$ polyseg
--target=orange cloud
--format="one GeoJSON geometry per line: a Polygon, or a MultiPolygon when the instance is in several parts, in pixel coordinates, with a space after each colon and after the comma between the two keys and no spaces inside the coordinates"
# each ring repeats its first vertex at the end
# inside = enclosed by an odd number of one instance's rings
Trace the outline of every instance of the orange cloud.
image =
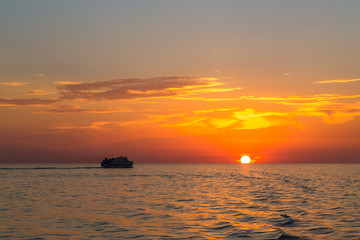
{"type": "Polygon", "coordinates": [[[233,109],[213,109],[194,111],[196,115],[186,114],[182,118],[172,119],[176,121],[162,123],[163,126],[172,127],[179,127],[188,132],[202,135],[211,133],[215,133],[224,129],[238,130],[243,129],[258,129],[281,125],[286,125],[295,123],[288,119],[290,118],[287,113],[273,112],[258,112],[253,109],[247,109],[240,111],[235,108],[233,109]],[[223,112],[226,114],[214,114],[217,112],[223,112]]]}
{"type": "Polygon", "coordinates": [[[49,93],[43,90],[36,90],[30,89],[25,93],[28,95],[44,95],[49,94],[49,93]]]}
{"type": "Polygon", "coordinates": [[[234,110],[237,108],[224,108],[222,109],[215,109],[199,110],[193,111],[194,113],[199,114],[207,113],[218,112],[225,112],[234,110]]]}
{"type": "Polygon", "coordinates": [[[256,112],[255,109],[245,109],[247,110],[236,112],[234,112],[234,115],[237,119],[241,120],[241,126],[236,128],[237,129],[253,129],[266,128],[272,126],[280,125],[284,123],[283,122],[278,120],[271,120],[266,118],[266,117],[273,116],[282,116],[287,115],[287,113],[271,112],[256,112]]]}
{"type": "Polygon", "coordinates": [[[119,122],[113,121],[96,121],[98,122],[94,122],[89,125],[69,125],[57,126],[53,127],[53,129],[60,130],[64,130],[81,129],[91,129],[98,130],[110,128],[114,128],[119,126],[120,124],[119,122]]]}
{"type": "Polygon", "coordinates": [[[238,122],[236,119],[230,118],[209,118],[208,121],[208,123],[212,126],[216,128],[221,128],[228,127],[238,122]]]}
{"type": "Polygon", "coordinates": [[[15,86],[15,87],[18,86],[23,86],[29,83],[25,82],[0,82],[0,85],[15,86]]]}
{"type": "MultiPolygon", "coordinates": [[[[181,97],[203,93],[224,92],[241,88],[218,88],[216,87],[226,84],[215,78],[187,77],[156,77],[158,78],[142,79],[137,78],[129,79],[118,79],[107,81],[90,82],[86,83],[67,81],[58,81],[54,83],[62,86],[57,87],[60,96],[56,99],[48,99],[32,98],[30,99],[0,98],[0,105],[45,105],[67,100],[70,101],[76,100],[81,101],[92,101],[125,100],[130,101],[148,99],[170,98],[181,97]]],[[[25,93],[29,95],[39,95],[50,94],[44,90],[36,90],[30,89],[25,93]]],[[[12,82],[1,82],[0,85],[17,86],[21,86],[28,83],[12,82]]],[[[208,97],[207,101],[215,100],[208,97]]]]}
{"type": "Polygon", "coordinates": [[[360,77],[359,79],[340,79],[326,80],[316,81],[312,83],[314,84],[318,84],[333,83],[342,83],[355,82],[360,81],[360,77]]]}
{"type": "Polygon", "coordinates": [[[262,101],[266,101],[279,103],[290,104],[295,104],[299,103],[299,104],[315,102],[316,101],[322,101],[327,100],[325,101],[340,99],[345,99],[360,98],[360,95],[351,95],[331,94],[314,94],[316,95],[301,96],[297,96],[277,97],[265,97],[247,96],[243,96],[238,99],[241,100],[247,100],[262,101]]]}
{"type": "Polygon", "coordinates": [[[73,84],[66,84],[58,88],[63,99],[73,100],[74,99],[81,99],[101,101],[102,100],[122,100],[148,98],[161,98],[202,93],[229,91],[229,89],[223,89],[213,88],[225,84],[220,82],[215,78],[182,77],[156,77],[158,78],[142,79],[137,78],[131,79],[118,79],[107,81],[73,84]]]}
{"type": "Polygon", "coordinates": [[[109,113],[128,112],[136,112],[133,110],[128,109],[130,108],[115,108],[99,109],[95,109],[83,108],[71,106],[65,106],[62,105],[51,108],[42,110],[43,111],[35,112],[43,114],[46,113],[61,114],[80,113],[94,113],[92,114],[99,113],[109,113]]]}
{"type": "Polygon", "coordinates": [[[50,104],[54,103],[58,101],[57,99],[42,99],[38,98],[22,99],[1,98],[0,98],[0,105],[5,106],[13,106],[17,105],[28,106],[41,106],[50,104]]]}
{"type": "MultiPolygon", "coordinates": [[[[5,105],[43,105],[52,104],[61,101],[107,101],[111,100],[132,101],[141,101],[141,103],[146,103],[142,100],[169,98],[181,100],[215,101],[236,100],[236,99],[205,97],[200,97],[195,95],[203,94],[227,92],[242,89],[238,87],[232,88],[221,88],[220,86],[227,84],[216,78],[186,77],[156,77],[158,78],[142,79],[138,78],[128,79],[118,79],[107,81],[89,82],[85,83],[68,81],[58,81],[53,83],[58,84],[59,96],[57,99],[42,99],[38,98],[26,99],[4,98],[0,99],[0,104],[5,105]]],[[[51,94],[43,90],[35,90],[31,89],[26,92],[27,95],[40,95],[51,94]]],[[[27,83],[9,82],[3,82],[2,85],[16,86],[20,86],[27,83]]]]}
{"type": "Polygon", "coordinates": [[[61,85],[66,85],[75,84],[79,84],[82,82],[70,81],[57,81],[55,82],[54,83],[54,84],[61,85]]]}
{"type": "Polygon", "coordinates": [[[192,101],[191,100],[207,102],[225,101],[234,101],[239,99],[233,98],[213,98],[207,97],[209,98],[201,97],[174,97],[174,99],[181,100],[188,100],[192,101]]]}
{"type": "Polygon", "coordinates": [[[302,108],[298,109],[299,115],[316,116],[320,117],[322,118],[324,123],[331,124],[339,124],[354,120],[356,116],[360,116],[360,108],[351,108],[351,106],[341,106],[343,107],[331,108],[332,107],[326,108],[302,108]]]}
{"type": "Polygon", "coordinates": [[[333,124],[342,123],[353,120],[357,116],[360,103],[360,95],[352,95],[330,94],[316,94],[318,95],[302,96],[276,97],[264,97],[244,96],[239,99],[250,101],[262,101],[268,103],[273,103],[285,105],[289,106],[300,107],[297,109],[292,110],[288,113],[294,117],[299,116],[314,116],[321,117],[325,123],[333,124]]]}
{"type": "MultiPolygon", "coordinates": [[[[126,121],[97,121],[90,123],[92,124],[78,125],[67,125],[57,126],[53,128],[59,130],[82,129],[93,129],[97,130],[113,128],[126,127],[137,127],[157,123],[159,123],[159,125],[164,122],[170,121],[174,118],[185,115],[183,114],[177,114],[161,115],[157,115],[149,114],[140,117],[137,119],[126,121]]],[[[84,111],[83,109],[79,109],[80,111],[84,111]]]]}

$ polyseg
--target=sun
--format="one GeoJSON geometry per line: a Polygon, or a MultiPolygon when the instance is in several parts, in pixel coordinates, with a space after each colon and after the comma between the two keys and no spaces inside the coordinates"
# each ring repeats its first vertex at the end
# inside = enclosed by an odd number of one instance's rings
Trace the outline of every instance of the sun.
{"type": "Polygon", "coordinates": [[[248,156],[245,155],[241,157],[240,162],[243,164],[249,164],[251,162],[251,158],[248,156]]]}

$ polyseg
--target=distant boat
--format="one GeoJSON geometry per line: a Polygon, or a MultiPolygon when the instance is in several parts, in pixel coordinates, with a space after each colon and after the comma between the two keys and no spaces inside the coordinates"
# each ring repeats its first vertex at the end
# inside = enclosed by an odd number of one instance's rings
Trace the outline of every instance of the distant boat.
{"type": "Polygon", "coordinates": [[[128,160],[128,158],[127,157],[119,156],[120,157],[110,158],[111,159],[105,158],[101,163],[101,167],[106,168],[133,168],[133,162],[128,160]]]}

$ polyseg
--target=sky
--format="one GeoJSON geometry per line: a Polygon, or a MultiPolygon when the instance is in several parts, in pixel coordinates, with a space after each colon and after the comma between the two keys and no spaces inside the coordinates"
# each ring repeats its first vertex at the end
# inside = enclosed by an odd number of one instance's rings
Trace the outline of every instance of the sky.
{"type": "Polygon", "coordinates": [[[78,163],[99,162],[106,156],[125,155],[138,163],[236,163],[242,155],[249,155],[254,163],[360,163],[360,69],[359,65],[360,47],[360,0],[325,0],[311,1],[265,0],[239,1],[188,0],[178,1],[152,0],[147,1],[41,0],[24,1],[16,0],[0,0],[0,163],[78,163]]]}

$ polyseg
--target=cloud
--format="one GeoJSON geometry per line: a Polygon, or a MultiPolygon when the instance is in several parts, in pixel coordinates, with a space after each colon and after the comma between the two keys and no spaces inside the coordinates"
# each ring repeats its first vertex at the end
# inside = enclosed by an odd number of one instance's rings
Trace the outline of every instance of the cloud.
{"type": "Polygon", "coordinates": [[[216,109],[193,111],[194,114],[188,114],[176,119],[170,119],[171,121],[164,122],[162,126],[182,128],[186,131],[189,131],[193,133],[203,135],[201,134],[215,133],[219,131],[226,131],[226,129],[231,129],[235,130],[246,129],[248,130],[265,128],[282,125],[295,124],[290,118],[291,117],[288,113],[276,112],[260,112],[253,109],[246,109],[241,111],[236,108],[232,109],[216,109]],[[227,113],[218,115],[215,113],[223,113],[227,113]]]}
{"type": "Polygon", "coordinates": [[[128,128],[129,127],[141,127],[150,123],[151,123],[155,122],[147,119],[142,119],[144,120],[136,120],[120,122],[118,121],[102,121],[92,122],[91,124],[87,125],[69,125],[59,126],[53,127],[53,129],[58,130],[62,130],[83,129],[104,130],[115,129],[124,127],[128,128]]]}
{"type": "MultiPolygon", "coordinates": [[[[83,129],[104,130],[108,130],[122,128],[136,128],[140,130],[141,134],[145,134],[143,130],[145,125],[147,127],[152,127],[162,125],[167,122],[181,119],[185,114],[170,114],[164,115],[148,114],[144,114],[139,117],[132,120],[114,121],[95,121],[87,124],[75,125],[69,124],[52,127],[57,131],[59,130],[62,131],[68,131],[74,129],[83,129]]],[[[80,109],[75,108],[74,111],[79,110],[79,112],[96,113],[105,113],[106,111],[111,112],[111,110],[97,110],[99,111],[94,110],[80,109]]],[[[118,112],[122,111],[123,112],[147,112],[152,110],[133,110],[125,108],[121,109],[118,109],[118,112]]],[[[64,108],[69,108],[70,111],[72,107],[64,106],[64,108]]],[[[55,113],[61,113],[60,111],[55,113]]]]}
{"type": "Polygon", "coordinates": [[[224,108],[220,109],[213,109],[199,110],[193,111],[194,113],[199,114],[203,114],[217,112],[226,112],[234,110],[236,110],[236,108],[224,108]]]}
{"type": "Polygon", "coordinates": [[[239,122],[235,119],[229,118],[209,118],[208,121],[208,123],[212,126],[216,128],[222,128],[227,127],[236,123],[237,122],[239,122]]]}
{"type": "Polygon", "coordinates": [[[34,75],[37,77],[43,77],[45,75],[42,73],[38,73],[34,75]]]}
{"type": "Polygon", "coordinates": [[[181,119],[176,119],[176,121],[171,122],[163,123],[160,125],[167,127],[186,127],[190,126],[194,128],[196,132],[197,131],[203,133],[205,132],[203,130],[205,129],[207,130],[206,132],[210,132],[208,131],[212,130],[207,123],[208,118],[206,117],[198,117],[188,116],[184,115],[181,119]]]}
{"type": "Polygon", "coordinates": [[[53,127],[53,129],[60,130],[64,130],[81,129],[92,129],[99,130],[109,128],[119,127],[119,122],[109,121],[96,121],[98,122],[94,122],[89,125],[73,125],[59,126],[53,127]]]}
{"type": "Polygon", "coordinates": [[[162,98],[174,96],[179,96],[192,95],[202,93],[206,93],[226,91],[231,91],[228,89],[215,88],[225,84],[214,78],[186,77],[158,77],[156,78],[142,79],[138,78],[126,79],[119,79],[86,83],[70,84],[65,84],[58,87],[62,99],[72,100],[77,99],[82,99],[99,101],[104,100],[123,100],[149,98],[162,98]]]}
{"type": "Polygon", "coordinates": [[[360,81],[360,78],[356,79],[340,79],[326,80],[311,82],[314,84],[318,84],[333,83],[342,83],[355,82],[360,81]]]}
{"type": "Polygon", "coordinates": [[[267,119],[267,117],[276,116],[282,116],[287,115],[287,113],[273,112],[255,112],[255,109],[246,109],[243,111],[234,112],[235,119],[236,118],[241,121],[242,125],[242,126],[235,129],[254,129],[265,128],[282,124],[282,121],[274,120],[267,119]]]}
{"type": "Polygon", "coordinates": [[[202,89],[195,89],[188,92],[191,93],[196,93],[194,94],[201,93],[212,93],[223,92],[227,92],[236,90],[240,90],[243,88],[239,87],[235,87],[237,88],[218,88],[202,89]]]}
{"type": "Polygon", "coordinates": [[[52,108],[41,110],[43,111],[35,112],[37,113],[44,114],[48,113],[57,114],[62,114],[81,113],[105,113],[103,114],[109,113],[128,112],[135,112],[135,111],[128,108],[118,108],[98,109],[93,109],[83,108],[71,106],[63,105],[59,105],[61,106],[56,106],[52,108]]]}
{"type": "Polygon", "coordinates": [[[360,95],[351,95],[331,94],[315,94],[317,95],[299,96],[276,97],[263,97],[247,96],[243,96],[238,99],[239,100],[257,101],[261,101],[286,105],[297,105],[301,106],[312,105],[324,105],[334,103],[341,101],[352,101],[360,98],[360,95]]]}
{"type": "Polygon", "coordinates": [[[23,86],[29,83],[25,82],[0,82],[0,85],[15,86],[15,87],[19,86],[23,86]]]}
{"type": "Polygon", "coordinates": [[[334,111],[330,114],[327,114],[327,117],[324,118],[324,122],[330,124],[339,124],[347,122],[354,120],[356,116],[360,116],[360,109],[350,109],[348,110],[344,110],[334,111]]]}
{"type": "Polygon", "coordinates": [[[216,98],[210,97],[212,98],[208,97],[207,98],[203,97],[190,97],[176,96],[178,97],[174,97],[174,99],[181,100],[191,100],[207,102],[222,101],[233,101],[240,100],[237,98],[216,98]]]}
{"type": "Polygon", "coordinates": [[[54,83],[54,84],[61,85],[66,85],[75,84],[79,84],[82,82],[70,81],[57,81],[55,82],[54,83]]]}
{"type": "MultiPolygon", "coordinates": [[[[208,93],[226,91],[230,91],[230,89],[222,89],[216,87],[225,84],[219,81],[215,78],[185,77],[156,77],[158,78],[142,79],[138,78],[128,79],[118,79],[107,81],[90,82],[86,83],[69,81],[58,81],[53,83],[61,86],[57,87],[60,96],[56,99],[48,99],[34,98],[28,99],[22,98],[18,99],[8,98],[1,98],[0,103],[2,106],[7,105],[46,105],[55,103],[59,101],[68,100],[93,100],[97,101],[116,100],[125,100],[166,98],[173,96],[182,96],[193,95],[203,93],[208,93]]],[[[48,94],[43,90],[36,90],[30,89],[25,93],[29,95],[39,95],[48,94]]],[[[28,83],[24,82],[0,82],[0,85],[15,86],[22,86],[28,83]]],[[[81,111],[73,109],[70,111],[81,111]]]]}
{"type": "Polygon", "coordinates": [[[330,105],[317,108],[315,107],[300,108],[298,111],[299,115],[315,116],[322,117],[323,122],[329,124],[339,124],[347,122],[354,120],[356,116],[360,116],[360,112],[359,103],[354,103],[356,104],[348,104],[330,105]]]}
{"type": "Polygon", "coordinates": [[[347,122],[355,119],[355,116],[360,116],[358,111],[360,103],[360,95],[352,95],[330,94],[316,94],[318,95],[300,96],[276,97],[266,97],[244,96],[238,99],[249,101],[262,101],[268,103],[273,103],[297,107],[297,108],[290,112],[294,116],[314,116],[321,117],[325,123],[331,124],[335,124],[347,122]]]}
{"type": "Polygon", "coordinates": [[[1,98],[0,98],[0,105],[3,106],[12,106],[16,105],[39,106],[46,105],[54,103],[58,101],[57,99],[42,99],[38,98],[22,99],[1,98]]]}
{"type": "MultiPolygon", "coordinates": [[[[219,86],[227,84],[216,78],[190,77],[158,77],[146,79],[137,78],[125,79],[118,79],[106,81],[88,82],[60,81],[53,82],[58,85],[57,89],[59,95],[57,99],[42,99],[38,98],[24,99],[1,98],[0,104],[5,105],[43,105],[50,104],[61,101],[85,100],[94,101],[125,100],[142,100],[147,99],[172,98],[180,100],[185,99],[189,100],[210,101],[214,101],[231,100],[221,98],[203,97],[197,96],[200,94],[208,94],[226,92],[242,89],[240,88],[223,88],[219,86]]],[[[31,89],[26,92],[27,95],[42,95],[51,93],[44,90],[35,90],[31,89]]],[[[28,83],[12,82],[0,82],[0,85],[21,86],[28,83]]],[[[81,111],[74,109],[70,111],[81,111]]]]}
{"type": "Polygon", "coordinates": [[[36,90],[30,89],[25,93],[28,95],[44,95],[49,94],[49,93],[43,90],[36,90]]]}

